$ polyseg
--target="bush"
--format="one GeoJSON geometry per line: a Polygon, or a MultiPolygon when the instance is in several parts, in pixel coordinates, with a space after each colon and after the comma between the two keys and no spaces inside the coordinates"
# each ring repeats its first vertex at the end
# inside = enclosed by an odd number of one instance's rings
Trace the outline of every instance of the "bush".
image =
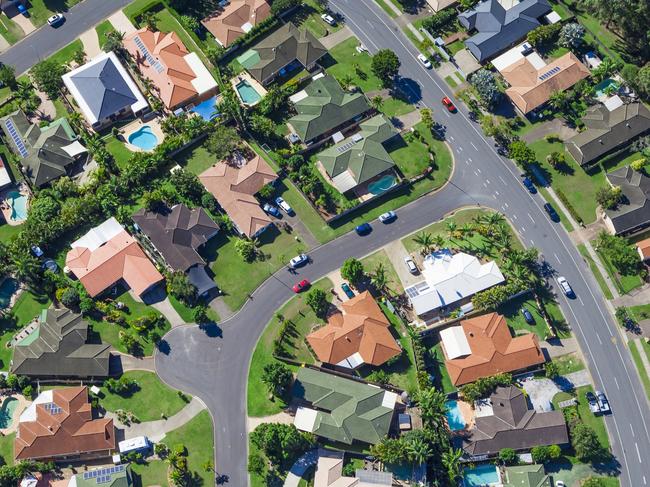
{"type": "Polygon", "coordinates": [[[460,390],[461,394],[466,401],[472,403],[490,394],[499,386],[505,387],[513,384],[513,379],[511,373],[503,373],[487,377],[480,378],[474,382],[461,386],[460,390]]]}
{"type": "Polygon", "coordinates": [[[531,453],[532,459],[534,463],[544,463],[548,462],[551,458],[549,448],[546,446],[536,446],[531,449],[531,453]]]}
{"type": "Polygon", "coordinates": [[[560,189],[556,190],[556,194],[565,207],[569,212],[574,220],[581,225],[583,224],[583,220],[569,201],[566,196],[560,189]]]}
{"type": "Polygon", "coordinates": [[[478,95],[481,100],[486,107],[491,108],[497,104],[501,98],[502,94],[496,81],[495,75],[490,71],[484,68],[477,71],[471,78],[471,83],[475,88],[478,95]]]}
{"type": "Polygon", "coordinates": [[[562,25],[560,22],[555,24],[543,25],[534,29],[528,33],[527,40],[532,46],[538,47],[550,44],[558,38],[562,25]]]}
{"type": "Polygon", "coordinates": [[[545,374],[546,378],[553,379],[559,376],[559,370],[557,364],[551,361],[546,363],[544,366],[545,374]]]}
{"type": "Polygon", "coordinates": [[[599,205],[606,209],[613,210],[617,208],[623,196],[621,188],[617,186],[613,187],[608,185],[598,189],[596,195],[596,200],[599,205]]]}
{"type": "Polygon", "coordinates": [[[432,16],[425,18],[422,23],[422,27],[429,31],[432,35],[436,36],[443,32],[446,27],[453,22],[454,22],[457,17],[457,11],[452,7],[441,10],[441,11],[432,16]]]}
{"type": "Polygon", "coordinates": [[[307,293],[306,298],[306,302],[312,309],[317,316],[322,318],[326,315],[329,305],[327,298],[327,293],[321,289],[313,288],[307,293]]]}
{"type": "Polygon", "coordinates": [[[253,241],[245,238],[238,238],[235,243],[235,249],[238,254],[247,262],[251,262],[255,259],[256,253],[255,245],[253,241]]]}
{"type": "Polygon", "coordinates": [[[595,431],[588,425],[584,423],[578,423],[571,429],[571,443],[579,460],[585,462],[601,460],[604,452],[595,431]]]}
{"type": "Polygon", "coordinates": [[[74,308],[79,304],[80,300],[80,296],[78,291],[74,287],[70,287],[63,292],[61,296],[61,303],[68,308],[74,308]]]}
{"type": "Polygon", "coordinates": [[[502,448],[499,453],[499,461],[504,465],[511,465],[517,462],[517,455],[514,449],[510,448],[502,448]]]}
{"type": "Polygon", "coordinates": [[[365,271],[362,263],[358,259],[352,258],[347,258],[344,262],[341,268],[340,272],[342,278],[348,281],[355,286],[360,283],[363,279],[365,275],[365,271]]]}
{"type": "Polygon", "coordinates": [[[371,66],[372,72],[381,80],[384,87],[391,87],[398,73],[401,63],[397,55],[391,49],[381,49],[372,57],[371,66]]]}
{"type": "Polygon", "coordinates": [[[271,7],[271,13],[274,15],[282,14],[284,12],[290,9],[300,6],[302,2],[301,0],[274,0],[271,7]]]}

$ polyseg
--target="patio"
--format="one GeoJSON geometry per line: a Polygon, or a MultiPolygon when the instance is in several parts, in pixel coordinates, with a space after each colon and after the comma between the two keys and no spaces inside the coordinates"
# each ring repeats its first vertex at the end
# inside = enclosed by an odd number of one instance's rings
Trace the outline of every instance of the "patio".
{"type": "Polygon", "coordinates": [[[164,140],[165,136],[163,132],[158,118],[154,118],[145,122],[142,118],[138,118],[120,129],[124,144],[132,152],[150,152],[164,140]],[[148,143],[142,144],[139,139],[143,136],[149,136],[148,143]]]}

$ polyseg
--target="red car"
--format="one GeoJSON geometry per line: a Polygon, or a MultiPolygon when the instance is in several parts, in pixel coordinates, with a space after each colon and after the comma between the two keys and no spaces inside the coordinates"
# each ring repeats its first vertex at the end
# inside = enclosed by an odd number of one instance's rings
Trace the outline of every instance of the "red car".
{"type": "Polygon", "coordinates": [[[310,287],[310,282],[306,279],[303,280],[295,284],[292,289],[295,293],[299,293],[310,287]]]}
{"type": "Polygon", "coordinates": [[[443,105],[447,108],[449,112],[455,113],[457,110],[455,106],[451,100],[447,97],[444,97],[442,100],[443,105]]]}

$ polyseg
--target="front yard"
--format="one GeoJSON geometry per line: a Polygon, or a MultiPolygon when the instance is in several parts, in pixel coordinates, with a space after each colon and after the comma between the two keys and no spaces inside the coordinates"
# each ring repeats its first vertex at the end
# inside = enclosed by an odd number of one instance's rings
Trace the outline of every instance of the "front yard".
{"type": "Polygon", "coordinates": [[[421,174],[431,165],[434,169],[434,173],[438,179],[445,181],[450,177],[453,163],[451,154],[446,143],[433,137],[432,133],[426,128],[423,122],[419,122],[413,127],[424,137],[424,142],[418,139],[410,133],[406,133],[403,138],[396,139],[388,148],[388,152],[406,178],[412,178],[421,174]],[[433,150],[435,158],[432,164],[429,155],[429,150],[433,150]]]}
{"type": "MultiPolygon", "coordinates": [[[[531,332],[536,333],[540,340],[545,340],[549,334],[549,329],[538,308],[535,300],[531,295],[527,295],[509,301],[497,309],[497,312],[505,316],[509,326],[517,335],[526,332],[531,332]],[[521,313],[522,308],[527,309],[533,317],[534,321],[533,325],[528,324],[521,313]]],[[[560,337],[568,337],[570,334],[562,313],[557,303],[548,299],[542,299],[545,307],[557,332],[560,337]]]]}
{"type": "Polygon", "coordinates": [[[366,274],[371,276],[376,270],[379,264],[383,265],[388,282],[387,287],[393,295],[398,295],[404,292],[401,281],[394,267],[385,250],[380,250],[362,259],[361,262],[363,263],[366,274]]]}

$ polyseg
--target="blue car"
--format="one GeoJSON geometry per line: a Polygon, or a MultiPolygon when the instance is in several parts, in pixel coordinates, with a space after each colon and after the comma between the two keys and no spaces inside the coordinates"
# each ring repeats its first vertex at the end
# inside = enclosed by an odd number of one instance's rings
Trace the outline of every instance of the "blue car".
{"type": "Polygon", "coordinates": [[[372,226],[368,223],[363,223],[355,228],[356,233],[360,236],[363,236],[369,234],[372,230],[372,226]]]}
{"type": "Polygon", "coordinates": [[[348,298],[352,299],[355,295],[348,284],[344,282],[341,286],[342,289],[348,298]]]}
{"type": "Polygon", "coordinates": [[[527,177],[522,180],[523,184],[528,190],[531,194],[533,194],[537,193],[537,190],[535,186],[531,180],[527,177]]]}
{"type": "Polygon", "coordinates": [[[531,325],[535,323],[535,321],[532,315],[528,309],[524,308],[521,309],[521,314],[522,314],[526,322],[531,325]]]}
{"type": "Polygon", "coordinates": [[[556,211],[550,203],[545,203],[544,206],[545,211],[547,212],[550,218],[553,222],[559,222],[560,218],[556,211]]]}
{"type": "Polygon", "coordinates": [[[277,218],[281,218],[282,216],[278,208],[274,206],[267,203],[263,205],[263,210],[267,213],[277,218]]]}

